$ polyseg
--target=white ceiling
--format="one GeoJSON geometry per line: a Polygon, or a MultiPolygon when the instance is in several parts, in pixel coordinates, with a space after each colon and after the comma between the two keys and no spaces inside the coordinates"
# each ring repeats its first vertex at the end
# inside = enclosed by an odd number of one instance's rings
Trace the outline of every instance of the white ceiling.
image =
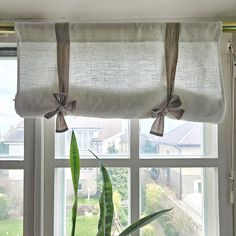
{"type": "Polygon", "coordinates": [[[66,18],[67,19],[95,20],[136,19],[165,19],[188,18],[210,18],[219,19],[223,17],[236,17],[236,0],[66,0],[0,0],[0,18],[3,19],[26,18],[43,19],[47,18],[56,19],[66,18]]]}

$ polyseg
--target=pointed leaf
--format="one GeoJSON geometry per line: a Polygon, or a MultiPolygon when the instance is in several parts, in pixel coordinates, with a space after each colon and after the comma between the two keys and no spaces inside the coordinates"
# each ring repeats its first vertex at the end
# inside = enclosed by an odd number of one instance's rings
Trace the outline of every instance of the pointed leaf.
{"type": "Polygon", "coordinates": [[[171,208],[172,209],[168,209],[153,213],[137,221],[125,229],[119,236],[127,236],[134,232],[135,231],[141,228],[150,223],[154,220],[162,215],[167,212],[173,209],[171,208]]]}
{"type": "Polygon", "coordinates": [[[76,193],[75,196],[75,197],[72,210],[72,227],[71,236],[74,236],[75,234],[76,223],[77,213],[78,201],[78,197],[76,193]]]}
{"type": "Polygon", "coordinates": [[[77,193],[78,189],[80,174],[80,160],[79,151],[78,149],[76,137],[74,131],[72,131],[71,141],[70,146],[70,164],[72,179],[74,191],[74,193],[77,193]]]}
{"type": "Polygon", "coordinates": [[[71,141],[70,146],[70,164],[72,179],[74,191],[74,202],[72,210],[72,227],[71,236],[74,236],[75,234],[76,220],[77,216],[78,200],[78,193],[77,195],[78,190],[80,174],[80,160],[79,151],[78,149],[76,137],[74,131],[72,131],[71,141]]]}
{"type": "Polygon", "coordinates": [[[105,195],[103,190],[102,192],[99,200],[100,214],[100,215],[98,223],[98,231],[97,236],[103,236],[105,235],[105,231],[106,215],[106,207],[104,203],[105,203],[105,195]]]}
{"type": "Polygon", "coordinates": [[[99,158],[90,150],[89,150],[96,158],[99,162],[100,164],[100,168],[103,178],[103,188],[102,193],[100,197],[99,203],[100,207],[100,216],[98,226],[98,231],[97,236],[110,236],[111,234],[114,210],[113,199],[113,195],[112,184],[108,173],[106,169],[99,158]]]}
{"type": "Polygon", "coordinates": [[[114,210],[113,199],[113,195],[112,184],[110,178],[106,169],[102,164],[101,167],[101,171],[103,175],[103,188],[104,194],[103,201],[105,204],[106,213],[105,216],[105,232],[104,236],[110,236],[111,234],[113,218],[114,210]]]}

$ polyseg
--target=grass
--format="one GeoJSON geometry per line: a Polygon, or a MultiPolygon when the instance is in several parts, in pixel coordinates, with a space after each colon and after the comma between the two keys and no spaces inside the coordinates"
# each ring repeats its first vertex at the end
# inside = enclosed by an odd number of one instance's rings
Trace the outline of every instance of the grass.
{"type": "MultiPolygon", "coordinates": [[[[97,231],[98,216],[97,215],[94,215],[90,216],[78,216],[77,219],[76,232],[76,236],[92,236],[96,235],[97,231]]],[[[21,220],[2,220],[4,221],[0,221],[0,236],[23,236],[23,221],[21,220]]],[[[70,236],[71,232],[71,220],[69,216],[67,219],[67,236],[70,236]]]]}
{"type": "MultiPolygon", "coordinates": [[[[95,236],[97,233],[97,227],[98,219],[98,215],[94,215],[90,216],[79,216],[77,217],[76,232],[75,236],[95,236]]],[[[71,220],[69,217],[67,220],[67,236],[70,236],[71,232],[71,220]]]]}
{"type": "MultiPolygon", "coordinates": [[[[79,195],[78,204],[79,205],[87,205],[85,204],[91,205],[98,204],[99,202],[99,198],[93,197],[92,196],[89,200],[85,197],[80,197],[79,195]]],[[[67,204],[71,204],[72,207],[73,203],[74,195],[71,195],[71,196],[67,198],[67,204]]]]}
{"type": "Polygon", "coordinates": [[[92,204],[90,205],[94,204],[98,204],[99,200],[98,198],[91,198],[88,200],[87,198],[83,198],[79,197],[78,204],[82,205],[85,204],[92,204]]]}
{"type": "Polygon", "coordinates": [[[0,222],[0,236],[23,236],[23,220],[3,220],[1,221],[0,222]]]}

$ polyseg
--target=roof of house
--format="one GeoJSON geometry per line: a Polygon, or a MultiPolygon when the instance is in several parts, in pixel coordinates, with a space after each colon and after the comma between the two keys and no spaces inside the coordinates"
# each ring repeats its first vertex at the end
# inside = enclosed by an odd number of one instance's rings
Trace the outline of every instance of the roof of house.
{"type": "Polygon", "coordinates": [[[201,123],[189,122],[185,122],[185,123],[181,125],[167,133],[162,137],[156,137],[150,134],[146,135],[146,138],[148,138],[152,140],[152,142],[159,144],[173,145],[184,146],[198,146],[201,144],[202,132],[202,125],[201,123]]]}
{"type": "MultiPolygon", "coordinates": [[[[106,119],[101,119],[95,118],[91,119],[84,117],[71,117],[68,119],[70,128],[75,129],[95,129],[99,131],[98,136],[98,140],[102,141],[118,134],[122,134],[122,124],[121,120],[115,119],[110,119],[108,123],[106,119]]],[[[6,136],[4,140],[5,143],[22,143],[24,139],[24,123],[20,122],[17,126],[11,129],[6,136]]]]}
{"type": "MultiPolygon", "coordinates": [[[[172,130],[164,135],[164,137],[158,137],[148,134],[143,134],[141,138],[146,138],[151,140],[152,142],[160,144],[175,145],[181,146],[196,145],[200,145],[202,136],[202,123],[186,122],[185,123],[172,130]]],[[[76,118],[71,118],[70,123],[70,127],[74,129],[98,129],[99,133],[97,138],[102,141],[118,134],[122,134],[122,122],[117,119],[110,119],[108,123],[106,119],[95,119],[97,118],[90,119],[83,117],[74,117],[76,118]]],[[[5,139],[4,143],[18,143],[23,142],[24,136],[24,124],[22,120],[17,126],[10,130],[5,139]]]]}

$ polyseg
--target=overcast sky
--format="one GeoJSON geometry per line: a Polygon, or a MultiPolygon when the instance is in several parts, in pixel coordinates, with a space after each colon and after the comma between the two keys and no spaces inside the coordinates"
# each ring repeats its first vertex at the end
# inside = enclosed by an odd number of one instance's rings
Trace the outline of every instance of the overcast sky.
{"type": "Polygon", "coordinates": [[[0,114],[0,131],[1,135],[8,131],[11,126],[15,126],[19,123],[20,119],[20,117],[16,114],[14,106],[14,100],[16,92],[17,84],[17,61],[13,59],[5,60],[7,59],[4,59],[0,60],[0,114]]]}

